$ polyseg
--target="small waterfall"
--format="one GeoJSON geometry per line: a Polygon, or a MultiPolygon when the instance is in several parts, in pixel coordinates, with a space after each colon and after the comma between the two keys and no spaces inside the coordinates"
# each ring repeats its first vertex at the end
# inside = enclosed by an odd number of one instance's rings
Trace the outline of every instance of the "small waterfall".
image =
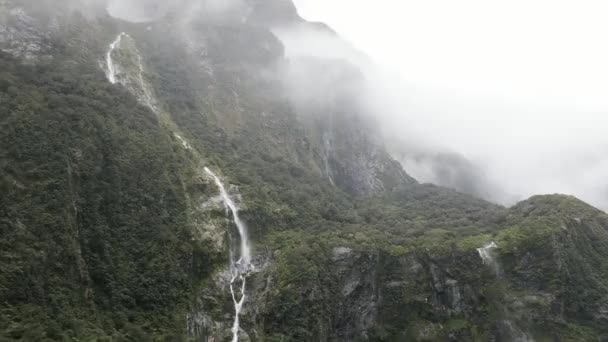
{"type": "Polygon", "coordinates": [[[123,37],[127,34],[123,32],[118,35],[118,37],[110,44],[108,52],[106,54],[106,68],[107,66],[106,74],[109,81],[114,85],[117,81],[116,76],[117,72],[116,67],[113,60],[112,55],[115,49],[119,47],[123,37]]]}
{"type": "Polygon", "coordinates": [[[233,334],[232,342],[238,342],[240,326],[240,316],[246,297],[246,277],[254,268],[251,262],[251,251],[249,243],[247,228],[243,221],[239,218],[239,209],[227,192],[222,182],[210,169],[205,167],[205,172],[212,177],[215,183],[220,190],[220,194],[226,208],[227,213],[230,212],[239,234],[240,240],[240,245],[238,259],[231,252],[231,264],[230,266],[232,278],[230,284],[230,289],[235,309],[235,317],[232,330],[233,334]],[[240,300],[235,292],[235,288],[240,282],[240,300]]]}
{"type": "Polygon", "coordinates": [[[134,42],[133,38],[124,32],[121,32],[118,36],[110,45],[106,54],[105,69],[108,80],[113,84],[119,83],[127,88],[137,99],[141,104],[146,106],[152,110],[155,114],[160,115],[160,108],[151,86],[145,79],[145,70],[142,57],[134,42]],[[119,49],[129,49],[129,60],[114,61],[113,54],[119,49]]]}
{"type": "Polygon", "coordinates": [[[497,244],[493,241],[492,242],[488,244],[481,248],[478,248],[477,250],[484,263],[489,265],[495,261],[490,253],[491,250],[497,248],[497,244]]]}
{"type": "Polygon", "coordinates": [[[183,147],[187,150],[192,150],[192,146],[183,138],[178,134],[176,133],[174,133],[174,135],[181,143],[183,147]]]}
{"type": "Polygon", "coordinates": [[[511,321],[510,320],[507,320],[499,322],[500,326],[504,329],[506,334],[510,341],[515,342],[534,342],[534,339],[527,334],[511,321]]]}
{"type": "Polygon", "coordinates": [[[491,253],[492,250],[498,248],[498,246],[493,240],[492,242],[488,244],[481,248],[478,248],[477,250],[482,260],[485,265],[489,265],[493,269],[496,274],[496,276],[500,276],[500,271],[499,266],[497,262],[494,258],[491,253]]]}
{"type": "Polygon", "coordinates": [[[331,184],[331,185],[335,186],[335,183],[332,176],[332,172],[329,163],[329,156],[331,152],[332,148],[332,144],[330,134],[328,133],[324,133],[323,136],[323,159],[326,176],[327,176],[331,184]]]}

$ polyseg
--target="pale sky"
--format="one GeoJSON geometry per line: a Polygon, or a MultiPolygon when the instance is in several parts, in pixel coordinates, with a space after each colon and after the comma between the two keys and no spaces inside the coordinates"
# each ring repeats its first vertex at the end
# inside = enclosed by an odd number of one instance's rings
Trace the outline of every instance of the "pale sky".
{"type": "Polygon", "coordinates": [[[370,56],[385,72],[387,92],[393,94],[390,108],[379,111],[378,116],[392,128],[433,145],[440,145],[463,154],[484,166],[490,178],[504,186],[507,192],[523,197],[538,193],[563,193],[574,194],[604,209],[608,208],[608,23],[608,2],[596,0],[500,0],[296,0],[300,14],[307,19],[326,22],[343,37],[370,56]]]}

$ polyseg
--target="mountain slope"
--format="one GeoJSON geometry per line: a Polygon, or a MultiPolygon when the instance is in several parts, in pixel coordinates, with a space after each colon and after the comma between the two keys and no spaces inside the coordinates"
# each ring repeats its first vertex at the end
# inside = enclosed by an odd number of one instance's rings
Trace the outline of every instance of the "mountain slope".
{"type": "MultiPolygon", "coordinates": [[[[78,74],[57,73],[54,65],[35,67],[19,65],[13,58],[2,55],[2,67],[5,83],[2,93],[3,100],[2,141],[7,148],[2,154],[2,270],[3,316],[37,326],[32,332],[29,325],[3,326],[7,334],[33,341],[44,326],[37,325],[40,320],[49,322],[48,329],[65,330],[68,323],[77,335],[86,323],[105,325],[112,321],[121,326],[153,313],[154,320],[168,320],[191,288],[190,283],[209,271],[220,257],[210,243],[196,238],[189,216],[188,190],[184,184],[195,176],[194,167],[181,150],[181,146],[160,128],[155,117],[125,92],[109,86],[94,68],[75,70],[78,74]],[[115,317],[96,315],[97,311],[112,311],[115,317]]],[[[47,330],[47,335],[59,333],[47,330]]]]}
{"type": "Polygon", "coordinates": [[[360,71],[345,61],[319,57],[296,60],[286,54],[284,44],[273,32],[278,25],[320,26],[302,21],[289,0],[252,1],[218,12],[195,12],[186,0],[150,22],[132,23],[107,16],[102,6],[79,1],[61,2],[51,8],[35,1],[0,2],[0,128],[1,152],[0,278],[0,334],[2,340],[232,340],[235,312],[230,287],[239,234],[206,167],[218,172],[248,227],[253,244],[253,271],[246,273],[246,296],[236,336],[250,341],[524,341],[597,341],[607,337],[608,216],[570,196],[538,196],[508,209],[440,187],[418,184],[388,155],[372,121],[358,104],[355,84],[363,81],[360,71]],[[310,77],[301,97],[285,79],[294,64],[310,77]]]}

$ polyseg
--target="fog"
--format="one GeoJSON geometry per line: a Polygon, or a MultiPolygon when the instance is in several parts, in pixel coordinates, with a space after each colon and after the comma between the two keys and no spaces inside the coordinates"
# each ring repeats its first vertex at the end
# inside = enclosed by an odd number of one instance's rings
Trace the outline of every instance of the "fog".
{"type": "MultiPolygon", "coordinates": [[[[359,69],[367,80],[358,93],[367,110],[381,125],[387,145],[395,158],[402,162],[407,172],[419,180],[447,186],[503,204],[509,205],[535,194],[556,193],[572,194],[604,209],[608,208],[608,137],[605,132],[608,120],[608,45],[604,44],[608,23],[604,20],[608,5],[596,0],[568,1],[533,0],[501,2],[476,0],[451,1],[447,0],[405,1],[381,0],[295,0],[299,12],[306,19],[325,22],[339,35],[321,25],[276,26],[273,31],[285,44],[291,67],[285,74],[288,88],[303,104],[346,86],[346,92],[353,93],[353,84],[333,83],[331,77],[341,80],[343,70],[337,70],[336,75],[315,73],[306,57],[345,61],[359,69]]],[[[206,15],[214,17],[238,8],[237,15],[244,13],[246,0],[163,1],[157,0],[87,0],[107,3],[108,12],[115,17],[135,22],[152,21],[178,10],[185,20],[206,15]]]]}
{"type": "Polygon", "coordinates": [[[234,9],[243,7],[243,1],[239,0],[202,0],[198,1],[188,0],[173,0],[169,1],[159,0],[98,0],[101,1],[107,1],[107,10],[110,15],[117,18],[133,22],[150,22],[161,18],[170,13],[178,13],[183,17],[183,23],[197,16],[218,16],[234,9]]]}
{"type": "MultiPolygon", "coordinates": [[[[349,42],[370,57],[373,62],[363,63],[369,87],[366,95],[371,112],[382,124],[394,156],[401,161],[408,172],[420,180],[444,184],[506,205],[534,194],[557,193],[572,194],[604,209],[608,208],[608,136],[605,132],[608,121],[608,46],[603,43],[608,27],[605,17],[608,6],[601,1],[580,1],[518,0],[506,2],[467,0],[456,2],[445,0],[414,1],[296,0],[300,14],[307,19],[326,22],[349,42]]],[[[360,59],[344,49],[344,42],[336,43],[337,48],[330,48],[325,35],[318,41],[301,33],[293,32],[282,37],[291,45],[291,53],[325,54],[361,65],[360,59]]]]}

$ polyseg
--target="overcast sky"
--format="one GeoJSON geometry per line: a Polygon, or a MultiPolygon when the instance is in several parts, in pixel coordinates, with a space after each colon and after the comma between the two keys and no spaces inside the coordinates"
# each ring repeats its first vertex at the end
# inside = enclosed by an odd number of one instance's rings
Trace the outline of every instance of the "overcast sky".
{"type": "Polygon", "coordinates": [[[387,72],[387,89],[398,95],[397,103],[377,115],[391,127],[430,146],[442,146],[461,153],[483,166],[488,177],[504,186],[506,191],[521,198],[538,193],[564,193],[573,194],[608,210],[608,19],[608,3],[604,1],[580,0],[506,0],[502,1],[482,0],[295,0],[301,15],[307,19],[326,22],[344,37],[366,53],[387,72]]]}

